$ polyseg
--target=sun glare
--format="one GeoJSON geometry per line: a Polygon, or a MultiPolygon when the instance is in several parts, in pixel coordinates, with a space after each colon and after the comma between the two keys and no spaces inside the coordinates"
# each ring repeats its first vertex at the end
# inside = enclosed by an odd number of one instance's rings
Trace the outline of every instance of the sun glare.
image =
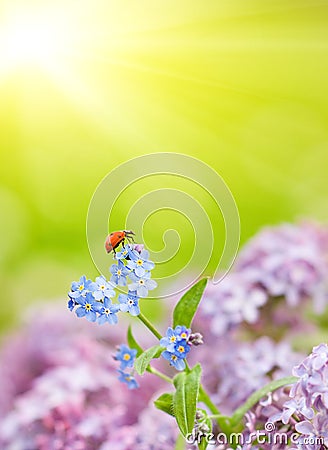
{"type": "Polygon", "coordinates": [[[5,74],[23,66],[38,66],[45,69],[51,62],[57,59],[60,55],[65,53],[67,42],[67,37],[64,33],[60,22],[56,20],[48,14],[32,14],[27,12],[16,15],[9,18],[1,25],[0,32],[0,73],[5,74]]]}
{"type": "Polygon", "coordinates": [[[43,25],[39,24],[22,24],[22,26],[17,26],[9,30],[6,41],[8,55],[16,62],[28,62],[30,61],[41,62],[45,59],[48,59],[50,55],[56,53],[57,47],[57,37],[53,30],[50,30],[43,25]]]}

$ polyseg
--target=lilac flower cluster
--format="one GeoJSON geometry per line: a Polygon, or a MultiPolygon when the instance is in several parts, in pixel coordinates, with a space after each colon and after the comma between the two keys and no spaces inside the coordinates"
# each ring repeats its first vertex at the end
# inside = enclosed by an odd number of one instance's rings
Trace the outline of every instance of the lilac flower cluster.
{"type": "Polygon", "coordinates": [[[110,266],[111,278],[109,282],[102,276],[96,278],[95,282],[82,276],[78,282],[73,282],[71,286],[71,290],[68,295],[69,297],[68,307],[71,311],[75,309],[77,317],[84,317],[91,322],[115,324],[118,322],[117,313],[120,311],[129,313],[134,316],[140,315],[139,302],[139,298],[148,296],[148,291],[156,288],[157,284],[151,277],[151,271],[154,267],[154,263],[149,260],[149,253],[138,244],[136,245],[128,245],[115,255],[117,263],[110,266]],[[119,294],[118,299],[118,303],[113,303],[111,298],[115,297],[115,288],[118,286],[127,286],[127,276],[132,281],[128,286],[129,289],[127,294],[119,294]]]}
{"type": "MultiPolygon", "coordinates": [[[[253,392],[258,390],[270,382],[291,375],[292,369],[304,356],[293,351],[289,343],[283,341],[278,343],[265,336],[251,342],[241,342],[229,334],[216,342],[212,334],[205,335],[206,342],[211,342],[212,348],[204,345],[197,353],[197,360],[201,362],[204,367],[204,384],[221,413],[229,416],[242,404],[246,401],[253,392]],[[213,343],[215,347],[215,351],[213,351],[213,343]]],[[[264,397],[247,413],[243,420],[244,428],[241,432],[243,436],[244,442],[252,442],[236,448],[242,450],[279,450],[290,447],[278,444],[285,441],[277,439],[277,445],[270,442],[257,446],[256,439],[257,430],[263,433],[262,436],[267,435],[265,425],[272,420],[272,416],[282,412],[284,403],[288,400],[289,387],[278,389],[264,397]]],[[[296,430],[292,428],[277,427],[275,434],[284,433],[288,439],[296,430]]],[[[209,448],[224,450],[228,450],[228,445],[218,445],[209,448]]]]}
{"type": "MultiPolygon", "coordinates": [[[[139,415],[138,422],[131,425],[117,428],[115,433],[111,437],[111,439],[104,443],[99,450],[171,450],[176,448],[176,442],[179,432],[173,417],[163,413],[149,404],[139,415]]],[[[188,445],[188,450],[196,450],[196,447],[188,445]]]]}
{"type": "MultiPolygon", "coordinates": [[[[299,379],[291,387],[281,388],[270,394],[259,402],[254,409],[246,413],[246,428],[243,434],[246,436],[260,429],[265,430],[265,423],[279,423],[275,429],[275,433],[283,434],[283,440],[277,439],[277,443],[285,443],[285,448],[292,450],[322,450],[328,448],[328,410],[327,397],[328,389],[327,385],[328,373],[328,344],[321,344],[313,349],[312,353],[293,369],[293,374],[299,379]]],[[[263,450],[279,449],[283,447],[270,444],[260,445],[263,450]]]]}
{"type": "Polygon", "coordinates": [[[253,281],[249,274],[237,273],[232,272],[225,277],[219,285],[209,285],[205,292],[204,298],[201,304],[201,314],[209,318],[209,325],[213,334],[217,336],[222,336],[233,327],[244,321],[251,324],[255,323],[259,319],[260,313],[260,307],[266,303],[267,299],[267,295],[263,288],[253,281]]]}
{"type": "Polygon", "coordinates": [[[191,333],[190,329],[183,326],[177,326],[174,330],[170,327],[167,329],[166,336],[160,340],[160,345],[167,348],[162,353],[163,357],[170,362],[170,364],[180,371],[185,369],[186,365],[184,361],[186,357],[190,350],[191,344],[189,340],[191,333]]]}
{"type": "Polygon", "coordinates": [[[250,241],[238,257],[237,270],[253,270],[258,272],[258,281],[265,289],[270,297],[277,297],[284,296],[288,305],[292,307],[299,305],[302,300],[309,298],[313,299],[315,310],[320,313],[327,304],[327,288],[326,284],[327,262],[327,247],[328,231],[324,228],[315,227],[308,224],[296,225],[287,224],[278,227],[265,229],[250,241]]]}
{"type": "MultiPolygon", "coordinates": [[[[42,308],[38,306],[37,311],[33,310],[25,326],[13,335],[3,344],[0,354],[0,380],[2,391],[0,398],[0,449],[33,450],[65,449],[76,450],[103,450],[107,444],[111,450],[144,450],[139,443],[139,436],[146,435],[148,431],[140,421],[140,412],[146,410],[151,397],[159,389],[163,389],[163,382],[156,377],[146,375],[145,383],[137,390],[125,389],[117,378],[115,372],[116,365],[111,356],[117,345],[124,339],[125,331],[117,327],[108,332],[104,328],[91,326],[87,321],[78,321],[64,311],[60,311],[56,305],[48,306],[42,308]]],[[[167,442],[175,441],[176,433],[173,418],[172,423],[166,430],[171,433],[167,438],[167,442]]],[[[167,445],[162,447],[154,441],[154,450],[168,450],[174,447],[167,445]]],[[[154,414],[154,408],[149,409],[149,415],[154,414]]],[[[154,429],[161,427],[159,422],[154,429]]]]}
{"type": "Polygon", "coordinates": [[[213,395],[215,402],[223,414],[230,414],[239,406],[246,401],[250,394],[272,381],[286,376],[290,376],[292,369],[301,359],[302,355],[293,351],[287,342],[282,342],[276,343],[268,337],[263,336],[252,342],[241,342],[229,336],[217,343],[209,335],[205,341],[215,343],[216,347],[215,351],[206,345],[199,349],[197,353],[197,359],[203,363],[206,368],[204,379],[205,384],[213,395]]]}
{"type": "MultiPolygon", "coordinates": [[[[16,448],[20,450],[57,448],[115,450],[170,450],[174,447],[178,432],[174,419],[149,406],[150,396],[158,397],[157,389],[164,389],[161,379],[145,375],[147,379],[138,390],[124,389],[116,377],[111,354],[118,344],[120,349],[115,355],[123,371],[130,369],[135,357],[135,351],[119,344],[124,338],[123,331],[118,326],[109,333],[101,327],[94,328],[87,322],[76,321],[69,315],[51,309],[45,314],[38,308],[38,315],[32,314],[29,327],[10,340],[0,356],[1,374],[0,380],[4,394],[9,394],[12,386],[16,386],[16,390],[6,402],[7,408],[2,408],[0,432],[0,448],[16,448]],[[25,368],[34,368],[34,373],[28,372],[25,368]]],[[[240,343],[224,340],[219,342],[208,335],[208,345],[200,347],[197,353],[204,365],[205,383],[211,377],[215,379],[216,385],[210,392],[217,394],[212,399],[224,410],[231,410],[245,400],[248,393],[267,382],[272,376],[276,378],[290,373],[290,364],[294,365],[298,355],[293,354],[287,345],[277,344],[263,338],[253,344],[240,343]],[[222,382],[226,381],[224,388],[220,389],[222,382]]],[[[166,334],[165,340],[175,335],[184,342],[186,337],[183,333],[188,331],[188,342],[195,340],[188,330],[177,328],[166,334]]],[[[262,406],[262,417],[269,417],[273,410],[262,406]]],[[[171,343],[164,341],[165,347],[171,343]]],[[[260,418],[256,410],[256,420],[260,418]]],[[[274,398],[271,403],[277,404],[274,398]]]]}
{"type": "Polygon", "coordinates": [[[234,271],[229,273],[218,285],[209,285],[205,292],[204,298],[201,304],[201,314],[208,319],[208,324],[213,334],[217,336],[221,336],[240,323],[257,324],[260,318],[265,327],[273,321],[278,325],[295,323],[286,310],[301,306],[308,298],[313,300],[315,312],[321,313],[327,305],[328,295],[327,271],[328,267],[328,232],[327,228],[306,224],[299,225],[285,225],[264,229],[246,245],[237,258],[234,271]],[[288,304],[282,315],[278,310],[283,299],[288,304]]]}
{"type": "MultiPolygon", "coordinates": [[[[268,309],[283,306],[283,312],[302,305],[308,297],[313,298],[318,311],[325,306],[325,271],[327,267],[328,233],[311,225],[277,227],[260,233],[244,250],[237,261],[236,269],[217,286],[209,286],[202,301],[202,310],[196,319],[208,345],[201,347],[197,353],[197,361],[203,364],[202,382],[222,414],[230,415],[254,392],[273,380],[290,375],[293,365],[298,380],[292,388],[284,387],[269,394],[246,413],[243,433],[245,437],[257,430],[264,430],[267,422],[279,422],[279,431],[290,437],[296,430],[299,434],[299,444],[289,442],[285,447],[268,443],[260,445],[255,441],[240,448],[244,450],[279,450],[286,448],[297,450],[321,450],[328,447],[328,345],[321,344],[300,364],[301,356],[292,351],[289,344],[264,337],[248,342],[239,341],[251,330],[251,337],[264,330],[257,327],[268,309]],[[305,444],[305,438],[323,438],[323,444],[305,444]],[[242,323],[246,324],[239,334],[232,332],[242,323]]],[[[133,365],[138,351],[120,343],[124,338],[121,327],[115,327],[109,335],[102,327],[93,327],[86,321],[73,321],[71,315],[56,315],[51,311],[46,320],[38,308],[27,330],[10,340],[0,354],[0,382],[2,389],[0,400],[0,448],[18,450],[60,448],[97,450],[166,450],[175,448],[178,431],[173,418],[149,406],[150,396],[158,397],[162,391],[162,381],[146,373],[147,380],[140,388],[134,377],[133,365]],[[119,376],[114,375],[116,367],[110,357],[115,348],[119,376]],[[129,389],[124,389],[121,383],[125,383],[129,389]]],[[[150,278],[154,265],[141,245],[128,245],[115,255],[116,262],[110,268],[111,280],[99,276],[94,282],[83,276],[79,281],[72,283],[68,306],[79,317],[84,317],[90,322],[115,324],[118,320],[118,312],[126,312],[135,316],[140,314],[139,299],[145,297],[157,284],[150,278]],[[118,295],[118,301],[113,300],[118,286],[127,287],[127,293],[118,295]]],[[[160,343],[163,348],[162,356],[178,371],[186,368],[186,357],[193,363],[194,356],[190,346],[202,344],[202,335],[182,326],[168,329],[160,343]]],[[[265,329],[269,335],[276,324],[265,329]]]]}
{"type": "Polygon", "coordinates": [[[139,386],[132,372],[130,373],[125,371],[128,368],[133,368],[134,361],[137,354],[137,349],[131,349],[124,344],[123,344],[118,347],[117,352],[114,357],[115,360],[120,361],[120,367],[118,371],[120,375],[118,379],[122,382],[127,384],[129,389],[135,389],[139,387],[139,386]]]}
{"type": "Polygon", "coordinates": [[[328,344],[321,344],[313,348],[313,352],[294,368],[293,374],[300,379],[292,386],[289,396],[292,398],[284,403],[282,411],[274,415],[271,420],[276,421],[280,420],[284,424],[292,424],[300,435],[296,449],[313,450],[319,450],[328,446],[328,344]],[[306,442],[314,442],[317,438],[317,444],[307,445],[306,442]],[[321,438],[321,443],[318,442],[321,438]]]}

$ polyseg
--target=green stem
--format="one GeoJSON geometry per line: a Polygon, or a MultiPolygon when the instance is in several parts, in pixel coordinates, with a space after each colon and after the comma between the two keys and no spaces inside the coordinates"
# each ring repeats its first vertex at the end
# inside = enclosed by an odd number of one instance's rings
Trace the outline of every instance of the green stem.
{"type": "Polygon", "coordinates": [[[229,426],[229,422],[227,422],[226,417],[221,414],[219,410],[213,402],[202,385],[200,385],[199,394],[199,400],[203,402],[209,409],[213,415],[214,416],[209,416],[216,419],[217,423],[220,428],[224,433],[229,434],[230,432],[229,426]]]}
{"type": "Polygon", "coordinates": [[[259,390],[255,392],[247,399],[245,403],[236,409],[230,420],[231,427],[233,427],[239,424],[242,420],[244,416],[255,404],[259,402],[259,400],[271,392],[272,392],[279,388],[288,385],[293,384],[299,379],[295,377],[291,376],[290,377],[286,377],[279,380],[275,380],[271,382],[259,390]]]}
{"type": "Polygon", "coordinates": [[[156,338],[160,340],[162,337],[162,336],[159,332],[145,316],[141,313],[136,317],[138,317],[140,321],[144,323],[144,324],[152,333],[156,338]]]}
{"type": "Polygon", "coordinates": [[[171,384],[173,383],[173,380],[169,377],[156,369],[154,367],[150,366],[149,366],[147,370],[151,373],[157,376],[167,382],[171,384]]]}
{"type": "Polygon", "coordinates": [[[207,405],[211,412],[217,416],[222,416],[220,413],[220,412],[216,406],[212,401],[202,385],[200,385],[199,393],[200,395],[200,399],[207,405]]]}
{"type": "Polygon", "coordinates": [[[216,419],[224,417],[226,418],[228,417],[221,414],[210,414],[212,415],[207,415],[207,419],[213,420],[216,419]]]}
{"type": "MultiPolygon", "coordinates": [[[[156,338],[160,340],[162,337],[158,330],[154,327],[150,321],[141,313],[138,316],[139,320],[153,333],[156,338]]],[[[173,380],[169,377],[164,374],[153,367],[149,365],[147,369],[147,371],[157,376],[162,379],[171,384],[173,383],[173,380]]]]}
{"type": "MultiPolygon", "coordinates": [[[[227,433],[230,431],[227,423],[224,417],[220,413],[218,409],[212,401],[202,385],[200,385],[200,389],[199,393],[200,395],[200,399],[209,409],[213,414],[217,415],[217,422],[219,426],[222,431],[227,433]]],[[[149,329],[156,338],[160,340],[162,336],[159,332],[145,316],[141,313],[137,316],[141,322],[149,329]]],[[[171,383],[173,383],[171,379],[165,375],[157,371],[153,368],[149,366],[149,371],[171,383]]],[[[186,372],[188,373],[190,372],[190,368],[186,360],[186,372]]]]}

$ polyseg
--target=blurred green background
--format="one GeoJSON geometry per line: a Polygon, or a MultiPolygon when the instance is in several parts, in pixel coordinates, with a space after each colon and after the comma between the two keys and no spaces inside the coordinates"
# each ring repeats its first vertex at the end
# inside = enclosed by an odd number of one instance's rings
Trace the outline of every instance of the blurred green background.
{"type": "MultiPolygon", "coordinates": [[[[62,303],[71,280],[85,273],[93,277],[96,272],[89,254],[85,234],[86,214],[91,197],[97,185],[108,172],[119,164],[135,156],[156,152],[180,152],[199,158],[217,170],[229,186],[239,206],[243,242],[265,224],[296,220],[305,217],[326,220],[328,141],[327,77],[328,63],[328,2],[312,0],[229,0],[101,1],[0,0],[0,109],[1,187],[0,254],[2,298],[0,306],[0,323],[2,330],[10,327],[30,303],[55,298],[62,303]]],[[[153,219],[149,232],[155,247],[161,243],[162,235],[156,234],[156,226],[172,227],[172,217],[161,214],[153,219]]],[[[122,207],[114,218],[115,223],[120,223],[122,207]]],[[[182,262],[177,258],[173,263],[176,268],[182,262]]],[[[191,239],[193,234],[186,232],[186,240],[191,239]]]]}

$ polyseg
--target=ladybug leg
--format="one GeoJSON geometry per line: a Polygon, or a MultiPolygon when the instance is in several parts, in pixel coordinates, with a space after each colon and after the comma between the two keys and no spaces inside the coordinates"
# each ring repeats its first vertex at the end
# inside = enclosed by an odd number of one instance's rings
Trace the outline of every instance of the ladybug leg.
{"type": "Polygon", "coordinates": [[[126,236],[128,237],[127,238],[128,242],[131,242],[131,240],[134,244],[135,242],[134,237],[130,234],[126,236]]]}
{"type": "Polygon", "coordinates": [[[122,243],[122,247],[125,248],[125,244],[124,246],[125,240],[123,238],[122,243]]]}

